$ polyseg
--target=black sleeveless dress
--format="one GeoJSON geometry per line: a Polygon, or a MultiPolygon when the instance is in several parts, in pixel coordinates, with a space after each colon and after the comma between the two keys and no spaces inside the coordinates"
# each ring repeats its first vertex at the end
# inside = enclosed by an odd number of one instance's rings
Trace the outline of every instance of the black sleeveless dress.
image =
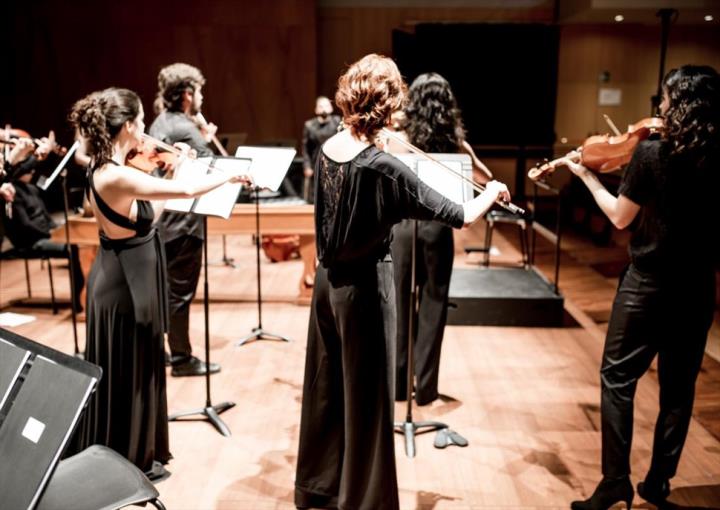
{"type": "Polygon", "coordinates": [[[108,220],[121,227],[136,231],[135,237],[111,240],[100,231],[100,248],[89,275],[87,299],[87,330],[86,359],[102,368],[103,376],[78,432],[79,448],[97,444],[108,446],[127,458],[142,470],[151,473],[160,467],[154,461],[165,464],[170,460],[164,352],[164,334],[167,330],[167,295],[163,246],[153,225],[153,207],[148,201],[137,200],[137,220],[133,221],[111,209],[96,191],[91,172],[89,186],[97,207],[108,220]]]}

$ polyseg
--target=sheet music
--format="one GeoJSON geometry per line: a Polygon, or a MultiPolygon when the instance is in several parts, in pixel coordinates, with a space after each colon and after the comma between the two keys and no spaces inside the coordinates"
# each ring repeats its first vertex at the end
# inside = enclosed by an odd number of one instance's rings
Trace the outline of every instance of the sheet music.
{"type": "MultiPolygon", "coordinates": [[[[207,165],[210,161],[201,162],[212,158],[204,158],[196,159],[185,158],[180,161],[175,170],[175,180],[184,181],[192,181],[199,176],[207,175],[207,165]]],[[[190,212],[196,199],[192,198],[183,199],[179,198],[167,200],[165,204],[165,210],[181,212],[190,212]]]]}
{"type": "MultiPolygon", "coordinates": [[[[225,184],[197,198],[181,199],[173,199],[166,201],[165,209],[170,211],[185,212],[229,218],[238,195],[242,187],[242,183],[225,183],[225,184]]],[[[193,182],[201,176],[208,175],[210,165],[215,171],[233,171],[237,173],[248,173],[251,164],[251,160],[244,158],[205,157],[196,159],[186,159],[182,161],[176,170],[175,180],[193,182]]]]}
{"type": "MultiPolygon", "coordinates": [[[[459,204],[466,202],[473,197],[473,190],[472,185],[436,163],[416,154],[392,154],[404,163],[426,184],[434,189],[447,198],[459,204]]],[[[430,155],[444,165],[459,173],[465,178],[472,179],[472,163],[469,155],[463,154],[432,154],[430,155]]]]}
{"type": "MultiPolygon", "coordinates": [[[[199,198],[193,210],[194,213],[198,214],[219,216],[228,219],[236,202],[243,185],[242,183],[227,183],[206,194],[199,198]]],[[[251,163],[251,159],[241,158],[216,158],[212,167],[222,171],[233,171],[233,173],[243,173],[248,174],[251,163]]],[[[211,158],[201,158],[204,159],[213,159],[211,158]]]]}
{"type": "Polygon", "coordinates": [[[295,156],[296,152],[294,148],[282,147],[263,147],[239,146],[235,154],[236,157],[248,158],[252,160],[250,168],[250,173],[256,186],[274,191],[278,190],[295,156]]]}
{"type": "Polygon", "coordinates": [[[53,171],[49,177],[45,178],[44,176],[39,178],[36,186],[44,191],[46,191],[53,182],[59,173],[64,169],[67,164],[69,160],[79,147],[81,141],[76,140],[73,145],[69,148],[67,152],[61,161],[58,165],[53,171]]]}

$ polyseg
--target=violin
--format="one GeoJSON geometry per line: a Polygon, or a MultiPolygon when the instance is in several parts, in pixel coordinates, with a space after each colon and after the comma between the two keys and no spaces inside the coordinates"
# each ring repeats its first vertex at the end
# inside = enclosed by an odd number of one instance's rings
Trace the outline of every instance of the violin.
{"type": "MultiPolygon", "coordinates": [[[[629,126],[626,133],[612,136],[608,134],[591,136],[585,140],[581,147],[570,153],[570,159],[580,163],[589,169],[598,173],[608,173],[616,171],[628,163],[631,159],[635,149],[639,143],[664,129],[664,122],[662,118],[656,117],[643,119],[629,126]]],[[[528,177],[534,181],[542,179],[553,172],[557,166],[561,166],[567,156],[544,163],[529,170],[528,177]]]]}
{"type": "Polygon", "coordinates": [[[179,157],[179,153],[167,151],[161,152],[158,149],[158,144],[152,142],[149,138],[143,137],[142,143],[129,154],[126,160],[128,165],[146,173],[151,173],[157,169],[166,172],[171,172],[176,168],[179,157]]]}
{"type": "MultiPolygon", "coordinates": [[[[8,124],[5,129],[0,130],[0,144],[15,145],[20,138],[31,139],[36,150],[46,140],[42,139],[34,138],[25,130],[11,127],[8,124]]],[[[54,131],[52,129],[48,135],[47,139],[50,143],[50,151],[62,156],[64,156],[67,152],[67,148],[56,143],[54,131]]]]}

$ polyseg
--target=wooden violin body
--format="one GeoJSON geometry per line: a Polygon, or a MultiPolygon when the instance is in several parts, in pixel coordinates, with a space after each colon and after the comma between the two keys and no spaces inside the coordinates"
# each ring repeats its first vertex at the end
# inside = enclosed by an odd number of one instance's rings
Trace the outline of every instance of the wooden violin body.
{"type": "Polygon", "coordinates": [[[160,152],[157,147],[143,139],[143,143],[137,147],[135,151],[128,155],[126,163],[131,166],[146,173],[151,173],[157,169],[166,172],[174,170],[179,158],[177,154],[170,152],[160,152]]]}
{"type": "MultiPolygon", "coordinates": [[[[658,132],[664,128],[663,119],[656,117],[644,119],[630,126],[627,132],[616,136],[612,136],[607,134],[590,136],[578,149],[571,154],[571,158],[582,164],[589,169],[599,173],[607,173],[615,171],[628,163],[631,159],[635,149],[641,141],[647,139],[650,135],[658,132]]],[[[532,180],[539,180],[553,172],[557,166],[561,165],[564,158],[560,158],[535,167],[528,172],[528,177],[532,180]]]]}

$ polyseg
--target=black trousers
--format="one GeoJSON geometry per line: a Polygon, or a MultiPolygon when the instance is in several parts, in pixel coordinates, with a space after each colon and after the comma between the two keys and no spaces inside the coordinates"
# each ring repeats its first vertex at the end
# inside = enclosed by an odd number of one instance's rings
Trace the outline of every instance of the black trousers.
{"type": "MultiPolygon", "coordinates": [[[[421,405],[430,403],[438,398],[438,382],[442,341],[447,317],[448,295],[454,257],[453,233],[451,228],[435,222],[418,221],[416,264],[416,282],[418,286],[419,308],[417,320],[413,326],[416,333],[414,349],[415,400],[421,405]]],[[[405,400],[407,393],[407,355],[409,331],[409,317],[411,290],[412,247],[413,221],[405,220],[393,228],[392,255],[394,264],[397,302],[397,352],[396,399],[405,400]]]]}
{"type": "Polygon", "coordinates": [[[167,265],[170,317],[168,339],[172,358],[186,358],[193,354],[189,336],[189,309],[196,292],[202,264],[202,256],[203,240],[193,236],[181,236],[165,243],[167,265]]]}
{"type": "Polygon", "coordinates": [[[692,416],[695,382],[701,366],[709,328],[713,319],[715,284],[712,270],[691,275],[684,271],[673,281],[639,271],[631,264],[621,280],[612,310],[601,367],[602,469],[604,477],[616,478],[630,475],[630,455],[633,427],[633,401],[638,379],[646,372],[655,356],[658,355],[658,369],[660,410],[656,422],[650,474],[657,479],[669,479],[675,475],[692,416]]]}
{"type": "Polygon", "coordinates": [[[298,508],[335,508],[349,510],[395,510],[399,509],[393,438],[393,375],[395,348],[395,301],[391,260],[386,260],[364,271],[359,271],[354,284],[333,285],[329,282],[327,269],[318,266],[311,307],[304,382],[295,496],[295,503],[298,508]]]}

